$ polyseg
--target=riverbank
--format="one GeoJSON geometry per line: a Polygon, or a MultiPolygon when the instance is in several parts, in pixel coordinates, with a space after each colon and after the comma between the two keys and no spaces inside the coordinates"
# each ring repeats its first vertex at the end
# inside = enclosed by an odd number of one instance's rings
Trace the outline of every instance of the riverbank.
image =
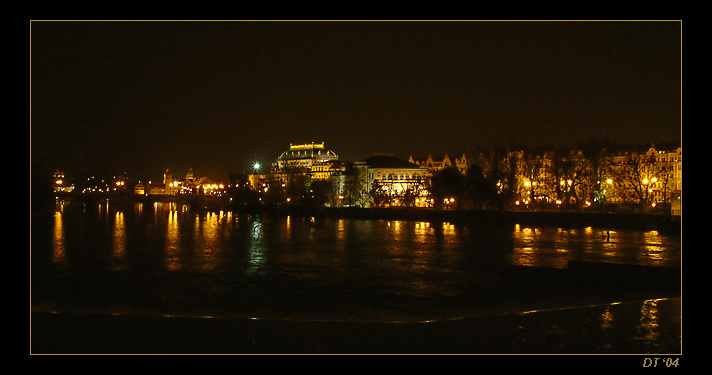
{"type": "Polygon", "coordinates": [[[661,215],[643,214],[595,213],[573,212],[506,211],[450,210],[438,210],[427,208],[367,208],[345,207],[341,208],[329,207],[320,208],[298,207],[280,207],[275,209],[252,210],[243,212],[267,212],[285,215],[308,216],[342,219],[419,221],[470,224],[474,223],[535,225],[540,226],[554,226],[567,228],[586,227],[591,227],[617,229],[658,230],[667,234],[681,234],[682,218],[661,215]]]}

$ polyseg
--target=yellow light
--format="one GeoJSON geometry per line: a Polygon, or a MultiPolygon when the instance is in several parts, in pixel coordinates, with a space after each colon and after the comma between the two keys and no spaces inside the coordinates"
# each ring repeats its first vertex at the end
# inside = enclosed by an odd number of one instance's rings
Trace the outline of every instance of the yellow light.
{"type": "Polygon", "coordinates": [[[614,183],[613,182],[613,180],[611,179],[607,179],[607,183],[610,184],[614,183]]]}
{"type": "Polygon", "coordinates": [[[523,184],[528,187],[530,186],[530,182],[528,181],[523,184]]]}
{"type": "Polygon", "coordinates": [[[658,181],[657,178],[653,178],[652,181],[654,183],[658,181]]]}
{"type": "Polygon", "coordinates": [[[648,179],[644,179],[643,182],[644,184],[648,184],[649,180],[648,182],[648,179]]]}

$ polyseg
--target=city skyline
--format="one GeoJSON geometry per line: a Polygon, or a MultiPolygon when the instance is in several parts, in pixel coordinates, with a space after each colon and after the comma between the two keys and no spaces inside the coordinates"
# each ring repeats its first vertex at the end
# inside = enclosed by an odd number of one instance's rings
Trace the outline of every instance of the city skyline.
{"type": "Polygon", "coordinates": [[[31,159],[79,173],[95,168],[151,175],[168,167],[199,170],[211,175],[245,171],[255,159],[270,164],[289,143],[324,142],[344,160],[357,160],[386,151],[404,159],[466,151],[469,144],[575,144],[606,135],[620,143],[681,142],[681,21],[586,22],[54,22],[36,21],[31,23],[31,159]]]}

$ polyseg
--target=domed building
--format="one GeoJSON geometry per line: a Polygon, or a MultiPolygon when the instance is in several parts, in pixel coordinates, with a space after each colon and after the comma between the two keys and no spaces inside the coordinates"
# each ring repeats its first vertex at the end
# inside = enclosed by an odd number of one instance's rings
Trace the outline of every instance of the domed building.
{"type": "Polygon", "coordinates": [[[324,142],[321,143],[295,144],[290,144],[290,149],[282,153],[277,159],[276,166],[278,170],[291,169],[302,169],[311,170],[313,165],[321,164],[338,159],[338,155],[334,152],[324,148],[324,142]]]}

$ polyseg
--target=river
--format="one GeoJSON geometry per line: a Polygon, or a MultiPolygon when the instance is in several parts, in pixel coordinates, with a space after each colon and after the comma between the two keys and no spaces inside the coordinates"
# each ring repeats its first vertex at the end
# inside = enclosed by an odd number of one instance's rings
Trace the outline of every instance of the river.
{"type": "Polygon", "coordinates": [[[502,265],[564,269],[569,261],[608,262],[668,267],[681,266],[681,238],[652,231],[624,230],[591,227],[567,228],[482,223],[456,224],[445,222],[341,219],[259,214],[255,215],[187,210],[174,204],[114,206],[106,201],[92,208],[74,208],[59,201],[54,214],[34,229],[32,250],[31,301],[33,311],[85,312],[153,316],[222,316],[262,319],[365,321],[417,321],[550,307],[552,293],[576,295],[577,291],[546,286],[539,295],[535,285],[521,285],[501,273],[502,265]]]}

